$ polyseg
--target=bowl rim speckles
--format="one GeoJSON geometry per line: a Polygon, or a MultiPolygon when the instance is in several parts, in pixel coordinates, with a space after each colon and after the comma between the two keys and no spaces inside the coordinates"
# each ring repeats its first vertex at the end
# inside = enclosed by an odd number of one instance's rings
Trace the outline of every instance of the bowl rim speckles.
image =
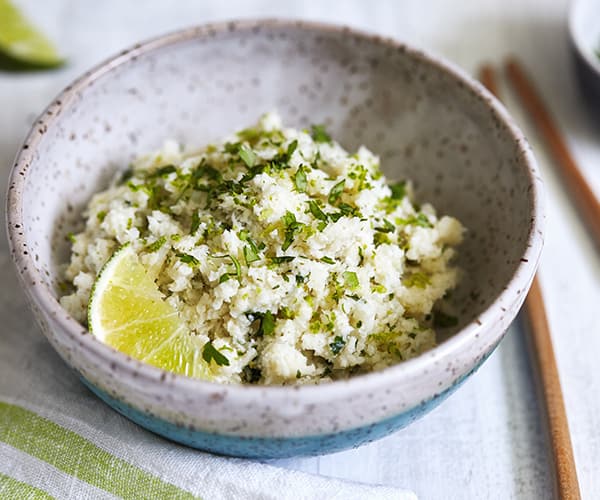
{"type": "Polygon", "coordinates": [[[152,39],[135,45],[91,69],[60,93],[42,114],[27,137],[18,155],[9,180],[7,202],[7,226],[12,255],[26,290],[31,299],[51,315],[70,338],[102,363],[117,366],[122,373],[130,374],[150,385],[167,381],[171,389],[207,397],[224,388],[222,384],[188,378],[170,373],[132,359],[97,340],[63,309],[35,266],[34,256],[27,252],[27,240],[23,224],[22,199],[28,176],[28,168],[33,160],[33,154],[45,130],[57,120],[57,115],[74,100],[75,96],[104,75],[146,53],[186,41],[211,37],[229,31],[247,31],[274,28],[293,28],[318,33],[339,33],[405,52],[450,76],[484,102],[498,122],[505,126],[523,158],[529,181],[531,219],[525,251],[507,286],[479,317],[433,349],[417,357],[379,371],[318,385],[276,386],[227,385],[226,390],[231,397],[244,401],[268,397],[274,406],[292,401],[326,403],[334,394],[348,390],[366,393],[380,386],[386,380],[415,376],[436,361],[446,359],[459,352],[484,330],[484,325],[498,321],[502,315],[501,306],[515,303],[515,297],[521,295],[523,299],[534,276],[542,248],[544,216],[541,181],[533,154],[526,140],[505,109],[490,93],[455,65],[394,40],[347,27],[322,23],[291,20],[263,19],[259,20],[229,21],[189,28],[152,39]]]}

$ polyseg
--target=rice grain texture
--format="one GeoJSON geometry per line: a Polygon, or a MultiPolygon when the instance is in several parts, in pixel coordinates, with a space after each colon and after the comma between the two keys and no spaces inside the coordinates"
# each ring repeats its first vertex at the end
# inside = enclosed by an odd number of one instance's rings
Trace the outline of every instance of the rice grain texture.
{"type": "Polygon", "coordinates": [[[102,266],[121,245],[130,243],[168,301],[176,308],[192,334],[213,345],[229,360],[229,365],[209,364],[215,381],[229,383],[293,384],[321,382],[383,368],[415,356],[435,345],[434,307],[457,282],[458,270],[450,264],[464,229],[455,218],[437,215],[431,204],[415,205],[409,181],[389,185],[381,173],[378,157],[363,147],[351,155],[330,138],[322,126],[303,131],[283,127],[277,114],[267,114],[254,126],[197,152],[184,152],[177,143],[168,140],[162,150],[136,160],[127,175],[120,175],[109,189],[95,195],[87,206],[85,231],[74,236],[70,263],[64,272],[73,292],[61,298],[62,305],[79,320],[85,323],[90,290],[102,266]]]}

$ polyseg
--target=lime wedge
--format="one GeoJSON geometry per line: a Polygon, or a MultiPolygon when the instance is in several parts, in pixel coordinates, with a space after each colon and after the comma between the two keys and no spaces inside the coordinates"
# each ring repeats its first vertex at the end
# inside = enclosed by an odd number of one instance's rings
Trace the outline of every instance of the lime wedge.
{"type": "Polygon", "coordinates": [[[162,295],[152,277],[148,274],[131,245],[125,245],[116,251],[100,272],[92,289],[88,310],[88,324],[90,332],[103,342],[132,357],[165,370],[191,377],[208,379],[210,374],[208,366],[202,357],[202,346],[196,336],[191,335],[175,309],[163,299],[162,295]]]}
{"type": "Polygon", "coordinates": [[[53,67],[61,65],[64,61],[58,54],[52,43],[42,34],[33,27],[14,5],[9,0],[0,0],[0,52],[17,61],[35,66],[46,67],[53,67]]]}

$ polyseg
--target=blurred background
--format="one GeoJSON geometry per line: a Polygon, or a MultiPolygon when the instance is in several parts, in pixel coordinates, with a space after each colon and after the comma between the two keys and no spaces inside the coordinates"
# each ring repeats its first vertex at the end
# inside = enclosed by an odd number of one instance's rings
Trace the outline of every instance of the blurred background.
{"type": "MultiPolygon", "coordinates": [[[[567,30],[568,0],[469,0],[458,2],[443,0],[343,0],[218,0],[138,1],[108,0],[14,0],[14,4],[53,42],[67,62],[59,68],[40,71],[8,71],[0,66],[0,191],[5,192],[9,170],[21,140],[39,113],[73,79],[102,60],[139,41],[194,24],[241,18],[284,17],[344,24],[397,39],[446,57],[473,75],[484,61],[500,67],[508,55],[517,56],[534,80],[563,133],[589,182],[600,196],[600,121],[593,120],[600,108],[581,97],[567,30]]],[[[273,461],[275,465],[353,480],[394,485],[412,489],[423,498],[549,498],[553,480],[549,467],[547,447],[521,327],[517,322],[487,364],[455,395],[421,421],[390,437],[357,450],[316,458],[273,461]]],[[[583,497],[596,499],[600,493],[600,373],[596,367],[600,344],[600,321],[594,304],[600,299],[600,260],[564,191],[537,133],[516,104],[504,83],[501,88],[507,106],[526,132],[540,162],[547,189],[549,234],[540,272],[554,339],[583,497]]],[[[0,281],[14,292],[2,298],[6,319],[23,330],[35,330],[9,262],[6,235],[0,232],[0,281]]]]}

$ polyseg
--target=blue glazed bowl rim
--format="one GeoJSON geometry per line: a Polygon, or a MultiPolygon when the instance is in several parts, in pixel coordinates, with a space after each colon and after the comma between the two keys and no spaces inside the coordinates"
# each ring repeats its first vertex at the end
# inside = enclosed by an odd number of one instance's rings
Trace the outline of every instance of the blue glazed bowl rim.
{"type": "Polygon", "coordinates": [[[479,83],[454,64],[395,40],[345,26],[309,21],[274,19],[257,19],[206,24],[177,31],[136,44],[92,68],[64,89],[41,114],[18,153],[9,178],[7,201],[7,229],[12,256],[28,296],[54,319],[65,334],[74,342],[104,364],[105,369],[117,366],[121,372],[159,388],[167,380],[170,389],[191,395],[208,396],[226,388],[229,397],[250,401],[258,397],[268,397],[273,403],[294,400],[325,402],[347,391],[367,392],[391,380],[399,380],[423,373],[437,361],[444,358],[456,359],[457,355],[485,329],[485,325],[498,320],[503,313],[501,304],[512,304],[519,293],[526,294],[534,276],[543,246],[544,212],[542,183],[533,154],[525,138],[502,104],[479,83]],[[61,109],[70,104],[78,93],[112,70],[135,59],[140,55],[191,40],[208,38],[231,31],[244,32],[251,36],[253,31],[270,28],[303,30],[314,33],[336,33],[405,52],[413,58],[432,66],[452,77],[485,103],[495,118],[504,125],[512,138],[527,170],[529,181],[531,222],[525,251],[507,286],[479,317],[431,350],[419,356],[381,370],[319,385],[272,386],[228,385],[167,373],[153,366],[137,361],[97,340],[61,307],[53,292],[36,268],[31,252],[21,251],[29,246],[23,224],[23,193],[36,148],[42,137],[37,131],[40,126],[52,127],[58,120],[61,109]]]}

